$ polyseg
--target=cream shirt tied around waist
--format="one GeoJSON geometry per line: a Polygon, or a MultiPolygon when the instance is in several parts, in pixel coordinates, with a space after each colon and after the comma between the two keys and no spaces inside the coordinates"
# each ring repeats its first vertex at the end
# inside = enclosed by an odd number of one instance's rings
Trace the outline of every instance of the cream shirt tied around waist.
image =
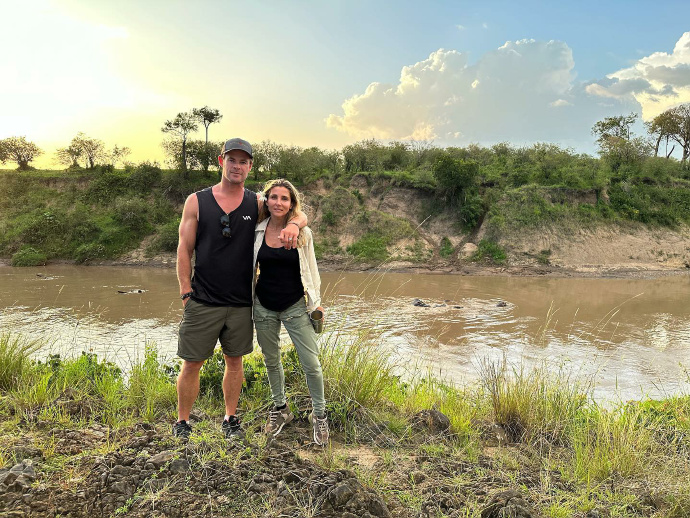
{"type": "MultiPolygon", "coordinates": [[[[301,281],[304,288],[307,299],[307,308],[310,313],[321,305],[320,288],[321,282],[315,256],[312,231],[309,227],[305,226],[300,231],[300,238],[304,237],[303,244],[297,248],[299,259],[301,281]]],[[[257,279],[257,260],[258,252],[264,239],[265,232],[269,219],[267,218],[258,224],[255,229],[254,256],[254,268],[253,297],[257,279]]]]}

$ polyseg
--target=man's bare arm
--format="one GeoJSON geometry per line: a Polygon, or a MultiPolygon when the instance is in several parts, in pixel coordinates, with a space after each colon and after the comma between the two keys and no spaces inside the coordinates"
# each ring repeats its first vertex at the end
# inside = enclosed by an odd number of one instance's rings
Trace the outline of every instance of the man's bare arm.
{"type": "MultiPolygon", "coordinates": [[[[191,286],[191,280],[192,270],[191,261],[195,246],[196,234],[198,223],[198,202],[196,194],[192,194],[186,200],[183,211],[179,229],[179,238],[177,252],[177,274],[180,291],[180,295],[192,291],[191,286]]],[[[184,304],[188,301],[186,298],[184,304]]]]}

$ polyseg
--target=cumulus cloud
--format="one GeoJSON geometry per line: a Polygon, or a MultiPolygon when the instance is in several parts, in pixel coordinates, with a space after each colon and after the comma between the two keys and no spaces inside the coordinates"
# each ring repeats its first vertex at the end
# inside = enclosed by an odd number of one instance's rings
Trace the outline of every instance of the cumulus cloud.
{"type": "MultiPolygon", "coordinates": [[[[508,140],[515,143],[542,140],[555,140],[566,143],[574,139],[589,140],[591,126],[602,117],[636,109],[636,102],[619,95],[610,95],[603,99],[595,92],[588,92],[590,87],[611,88],[612,85],[583,85],[575,82],[574,62],[571,49],[561,41],[519,40],[507,42],[499,48],[484,55],[475,63],[469,63],[467,54],[453,50],[440,49],[418,63],[403,67],[398,84],[371,83],[364,92],[344,101],[342,114],[332,114],[326,119],[327,126],[360,138],[401,139],[432,139],[447,145],[475,142],[487,143],[508,140]]],[[[624,86],[628,92],[641,86],[640,78],[630,78],[624,86]]]]}
{"type": "Polygon", "coordinates": [[[641,105],[643,118],[648,120],[669,108],[684,102],[690,102],[690,32],[686,32],[680,37],[675,46],[672,53],[656,52],[640,59],[631,66],[608,75],[605,79],[587,86],[587,92],[604,98],[615,99],[633,98],[641,105]]]}

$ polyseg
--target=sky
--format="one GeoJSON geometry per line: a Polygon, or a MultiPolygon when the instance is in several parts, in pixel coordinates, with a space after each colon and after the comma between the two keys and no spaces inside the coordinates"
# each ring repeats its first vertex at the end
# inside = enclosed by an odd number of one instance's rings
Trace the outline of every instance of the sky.
{"type": "MultiPolygon", "coordinates": [[[[161,125],[178,113],[205,106],[219,109],[224,119],[209,128],[210,140],[219,141],[238,136],[253,142],[269,140],[282,144],[335,150],[362,139],[425,140],[439,146],[491,145],[503,141],[518,146],[547,141],[593,155],[596,150],[590,127],[605,117],[636,112],[646,121],[671,107],[690,100],[690,2],[671,0],[652,4],[640,1],[522,1],[294,0],[208,0],[184,1],[0,0],[0,137],[25,136],[45,152],[33,165],[56,168],[55,149],[66,146],[79,131],[112,145],[130,147],[132,161],[163,160],[161,125]]],[[[191,138],[205,138],[202,126],[191,138]]]]}

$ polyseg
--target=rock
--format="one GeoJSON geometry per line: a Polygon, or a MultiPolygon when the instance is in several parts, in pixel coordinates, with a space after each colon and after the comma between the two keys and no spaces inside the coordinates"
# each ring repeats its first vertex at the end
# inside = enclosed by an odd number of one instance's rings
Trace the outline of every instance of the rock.
{"type": "Polygon", "coordinates": [[[492,496],[487,506],[481,512],[481,518],[503,518],[507,517],[518,518],[533,518],[533,513],[528,503],[524,499],[519,491],[515,490],[507,490],[496,494],[492,496]]]}
{"type": "Polygon", "coordinates": [[[189,462],[185,459],[174,459],[169,466],[169,470],[173,473],[181,474],[186,472],[190,470],[189,462]]]}
{"type": "Polygon", "coordinates": [[[328,499],[332,506],[336,509],[345,505],[359,489],[357,481],[352,480],[348,480],[330,489],[332,490],[328,492],[328,499]]]}
{"type": "Polygon", "coordinates": [[[174,458],[174,453],[170,451],[164,451],[149,458],[146,464],[150,470],[149,464],[153,466],[153,469],[159,469],[165,464],[170,461],[174,458]]]}
{"type": "Polygon", "coordinates": [[[424,481],[427,477],[423,472],[419,471],[415,471],[411,473],[410,472],[410,477],[411,481],[415,484],[418,484],[424,481]]]}
{"type": "Polygon", "coordinates": [[[428,431],[434,434],[439,434],[448,431],[450,427],[450,419],[440,411],[431,409],[433,410],[423,410],[419,412],[412,417],[412,426],[419,431],[428,431]]]}
{"type": "Polygon", "coordinates": [[[506,307],[509,305],[504,301],[499,301],[496,306],[499,307],[506,307]]]}
{"type": "Polygon", "coordinates": [[[430,307],[430,305],[421,300],[416,298],[417,299],[414,299],[412,304],[417,307],[430,307]]]}
{"type": "Polygon", "coordinates": [[[472,255],[478,250],[478,246],[472,243],[466,243],[462,248],[460,251],[460,255],[464,258],[468,257],[472,255]]]}
{"type": "Polygon", "coordinates": [[[586,518],[600,518],[600,514],[598,510],[596,509],[592,509],[587,513],[586,518]]]}

